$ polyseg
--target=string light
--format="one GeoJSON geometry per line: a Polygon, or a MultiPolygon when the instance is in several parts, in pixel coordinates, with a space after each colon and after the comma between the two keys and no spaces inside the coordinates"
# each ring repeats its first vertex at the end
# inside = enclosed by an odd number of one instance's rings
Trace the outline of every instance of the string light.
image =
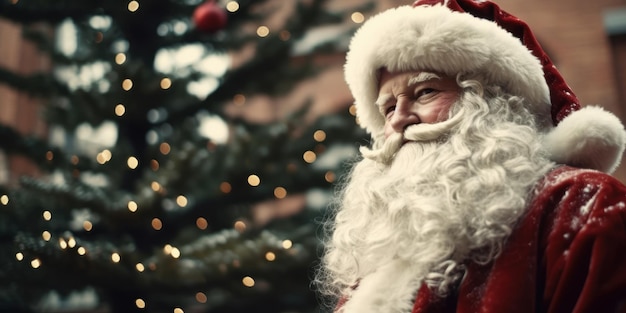
{"type": "Polygon", "coordinates": [[[7,195],[4,195],[0,196],[0,203],[3,205],[8,205],[9,201],[9,197],[7,195]]]}
{"type": "Polygon", "coordinates": [[[307,151],[303,154],[303,158],[305,162],[309,163],[313,163],[316,159],[317,156],[316,155],[313,151],[307,151]]]}
{"type": "Polygon", "coordinates": [[[102,165],[106,163],[107,162],[104,156],[100,153],[98,153],[98,155],[96,157],[96,161],[100,164],[102,165]]]}
{"type": "Polygon", "coordinates": [[[255,284],[255,282],[253,278],[249,276],[247,276],[242,279],[242,281],[243,285],[247,287],[253,287],[255,284]]]}
{"type": "Polygon", "coordinates": [[[46,154],[46,158],[48,161],[52,161],[54,157],[54,153],[51,151],[47,151],[46,154]]]}
{"type": "Polygon", "coordinates": [[[179,195],[176,199],[176,203],[181,207],[186,207],[188,203],[188,199],[184,196],[183,195],[179,195]]]}
{"type": "Polygon", "coordinates": [[[290,240],[284,240],[282,243],[282,247],[287,250],[288,249],[290,249],[293,245],[292,241],[290,240]]]}
{"type": "Polygon", "coordinates": [[[67,242],[68,247],[70,248],[74,248],[76,245],[76,240],[72,237],[70,237],[67,242]]]}
{"type": "Polygon", "coordinates": [[[139,8],[139,2],[134,0],[128,3],[128,11],[132,12],[136,12],[139,8]]]}
{"type": "Polygon", "coordinates": [[[77,250],[78,254],[82,256],[83,255],[85,255],[87,253],[86,248],[82,247],[79,247],[77,250]]]}
{"type": "Polygon", "coordinates": [[[158,182],[154,181],[151,184],[151,188],[154,192],[158,192],[162,190],[162,187],[158,182]]]}
{"type": "Polygon", "coordinates": [[[44,231],[42,234],[42,239],[45,241],[50,241],[51,237],[51,233],[48,231],[44,231]]]}
{"type": "Polygon", "coordinates": [[[257,34],[258,36],[263,38],[268,36],[270,31],[268,27],[266,26],[259,26],[257,29],[257,34]]]}
{"type": "Polygon", "coordinates": [[[128,91],[132,89],[133,85],[133,83],[131,79],[124,79],[122,83],[122,88],[126,91],[128,91]]]}
{"type": "Polygon", "coordinates": [[[137,158],[133,156],[132,156],[128,158],[127,163],[128,167],[131,169],[136,169],[139,163],[137,158]]]}
{"type": "Polygon", "coordinates": [[[179,249],[175,247],[173,247],[170,254],[172,257],[177,259],[178,258],[181,256],[181,253],[179,249]]]}
{"type": "Polygon", "coordinates": [[[240,94],[236,94],[233,98],[233,103],[238,106],[240,106],[244,105],[246,101],[246,97],[244,95],[240,94]]]}
{"type": "Polygon", "coordinates": [[[101,152],[101,153],[105,158],[108,161],[110,161],[112,157],[112,152],[110,150],[106,149],[101,152]]]}
{"type": "Polygon", "coordinates": [[[314,132],[313,137],[315,141],[319,142],[323,142],[326,138],[326,133],[322,130],[318,130],[314,132]]]}
{"type": "Polygon", "coordinates": [[[173,312],[176,313],[184,313],[184,311],[180,308],[175,308],[173,312]]]}
{"type": "Polygon", "coordinates": [[[246,224],[242,221],[236,221],[234,225],[235,230],[236,230],[241,233],[245,231],[246,229],[246,224]]]}
{"type": "Polygon", "coordinates": [[[96,159],[98,163],[102,165],[111,160],[112,158],[112,154],[110,150],[106,149],[97,154],[96,159]]]}
{"type": "Polygon", "coordinates": [[[259,186],[260,182],[260,180],[259,176],[253,174],[248,177],[248,184],[253,187],[259,186]]]}
{"type": "Polygon", "coordinates": [[[165,90],[171,88],[172,84],[172,82],[170,78],[163,78],[160,82],[160,87],[165,90]]]}
{"type": "Polygon", "coordinates": [[[231,192],[232,191],[232,187],[230,183],[226,182],[222,182],[220,185],[220,191],[225,194],[227,194],[231,192]]]}
{"type": "Polygon", "coordinates": [[[84,221],[83,224],[83,228],[87,231],[89,232],[90,231],[93,229],[93,225],[92,222],[88,221],[84,221]]]}
{"type": "Polygon", "coordinates": [[[134,200],[133,202],[132,200],[128,202],[127,207],[130,212],[136,212],[138,209],[138,205],[134,200]]]}
{"type": "Polygon", "coordinates": [[[226,9],[230,12],[237,12],[235,11],[239,10],[239,3],[235,1],[229,1],[226,5],[226,9]]]}
{"type": "Polygon", "coordinates": [[[146,306],[146,304],[144,300],[139,298],[135,300],[135,305],[140,309],[144,309],[146,306]]]}
{"type": "Polygon", "coordinates": [[[152,225],[153,229],[158,231],[161,230],[163,225],[160,219],[158,218],[153,218],[151,222],[151,227],[152,225]]]}
{"type": "Polygon", "coordinates": [[[139,272],[144,272],[145,268],[143,264],[141,263],[137,263],[135,266],[136,270],[139,272]]]}
{"type": "Polygon", "coordinates": [[[32,268],[36,269],[40,267],[41,265],[41,261],[38,259],[33,259],[31,262],[31,264],[32,268]]]}
{"type": "Polygon", "coordinates": [[[116,115],[119,117],[123,116],[125,114],[126,110],[125,106],[122,104],[117,104],[114,110],[116,115]]]}
{"type": "Polygon", "coordinates": [[[274,190],[274,196],[278,199],[282,199],[286,197],[287,196],[287,192],[285,188],[283,187],[276,187],[274,190]]]}
{"type": "Polygon", "coordinates": [[[160,167],[160,165],[158,161],[153,159],[150,162],[150,166],[153,171],[158,171],[160,167]]]}
{"type": "Polygon", "coordinates": [[[325,180],[330,183],[334,182],[336,178],[335,174],[331,171],[329,171],[325,173],[325,180]]]}
{"type": "Polygon", "coordinates": [[[197,292],[195,297],[196,301],[200,303],[206,303],[208,300],[208,298],[205,293],[199,292],[197,292]]]}
{"type": "Polygon", "coordinates": [[[75,155],[74,154],[71,158],[71,160],[70,160],[73,165],[77,165],[79,162],[79,157],[75,155]]]}
{"type": "Polygon", "coordinates": [[[52,217],[52,215],[50,211],[46,210],[47,211],[44,211],[42,215],[44,220],[46,221],[50,221],[52,217]]]}
{"type": "Polygon", "coordinates": [[[351,14],[351,20],[355,23],[359,24],[364,22],[365,18],[363,14],[360,12],[355,12],[351,14]]]}
{"type": "Polygon", "coordinates": [[[179,258],[181,254],[179,249],[169,244],[166,244],[163,249],[163,250],[165,254],[170,255],[174,258],[179,258]]]}
{"type": "Polygon", "coordinates": [[[66,249],[68,246],[67,242],[62,238],[59,238],[59,245],[61,249],[66,249]]]}
{"type": "Polygon", "coordinates": [[[206,230],[208,227],[208,222],[205,218],[201,217],[200,217],[196,219],[196,225],[198,229],[202,230],[206,230]]]}
{"type": "Polygon", "coordinates": [[[119,253],[112,253],[111,258],[111,260],[115,263],[119,263],[121,259],[121,257],[119,253]]]}
{"type": "Polygon", "coordinates": [[[171,146],[166,142],[162,142],[159,147],[159,151],[164,155],[168,155],[171,151],[171,146]]]}
{"type": "Polygon", "coordinates": [[[19,252],[17,254],[16,252],[16,256],[15,254],[17,260],[20,261],[21,261],[25,258],[24,257],[23,253],[19,252]]]}
{"type": "Polygon", "coordinates": [[[168,255],[172,253],[171,252],[173,248],[174,247],[169,244],[166,244],[163,249],[164,253],[168,255]]]}
{"type": "Polygon", "coordinates": [[[115,60],[116,64],[121,65],[125,63],[127,58],[125,54],[123,53],[117,53],[115,57],[115,60]]]}
{"type": "Polygon", "coordinates": [[[349,107],[349,112],[352,116],[356,116],[356,107],[354,104],[349,107]]]}
{"type": "Polygon", "coordinates": [[[275,253],[271,252],[267,252],[265,255],[266,260],[271,262],[274,261],[275,261],[276,257],[275,253]]]}

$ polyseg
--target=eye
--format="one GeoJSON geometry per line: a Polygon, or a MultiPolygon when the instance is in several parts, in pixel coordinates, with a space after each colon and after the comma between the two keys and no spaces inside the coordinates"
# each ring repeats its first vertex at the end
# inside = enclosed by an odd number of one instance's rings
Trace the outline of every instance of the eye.
{"type": "Polygon", "coordinates": [[[389,105],[383,109],[385,118],[386,117],[390,117],[388,116],[395,111],[396,106],[394,105],[389,105]]]}
{"type": "Polygon", "coordinates": [[[420,89],[416,92],[415,97],[418,99],[422,98],[422,97],[430,95],[438,91],[432,88],[423,88],[421,89],[420,89]]]}

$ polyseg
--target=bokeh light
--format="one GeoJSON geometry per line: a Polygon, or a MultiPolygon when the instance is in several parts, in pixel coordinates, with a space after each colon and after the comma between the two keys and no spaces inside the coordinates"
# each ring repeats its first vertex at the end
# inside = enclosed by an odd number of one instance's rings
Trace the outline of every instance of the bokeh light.
{"type": "Polygon", "coordinates": [[[269,28],[266,26],[259,26],[257,29],[257,34],[258,36],[263,38],[268,36],[270,32],[269,28]]]}

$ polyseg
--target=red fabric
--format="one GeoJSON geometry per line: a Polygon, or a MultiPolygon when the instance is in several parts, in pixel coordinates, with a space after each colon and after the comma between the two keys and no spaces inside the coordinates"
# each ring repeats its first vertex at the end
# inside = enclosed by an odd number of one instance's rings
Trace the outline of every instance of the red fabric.
{"type": "Polygon", "coordinates": [[[445,298],[437,298],[425,286],[419,291],[412,313],[481,313],[578,312],[626,312],[626,187],[609,175],[594,171],[577,169],[563,166],[550,173],[538,188],[528,212],[509,239],[502,254],[493,262],[487,265],[469,264],[465,277],[456,293],[445,298]]]}
{"type": "MultiPolygon", "coordinates": [[[[454,11],[469,13],[476,17],[489,20],[494,21],[500,26],[521,40],[524,45],[541,61],[543,68],[545,78],[550,90],[552,117],[555,126],[564,118],[574,111],[580,109],[580,103],[573,92],[558,71],[535,37],[527,24],[518,18],[500,9],[495,3],[487,1],[481,2],[477,2],[473,0],[445,0],[447,6],[454,11]]],[[[414,2],[413,6],[441,4],[444,0],[419,0],[414,2]]]]}

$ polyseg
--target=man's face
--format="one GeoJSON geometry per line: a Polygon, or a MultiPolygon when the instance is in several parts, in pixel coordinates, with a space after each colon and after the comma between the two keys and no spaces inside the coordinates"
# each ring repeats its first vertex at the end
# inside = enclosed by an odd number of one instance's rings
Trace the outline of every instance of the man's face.
{"type": "Polygon", "coordinates": [[[454,78],[423,71],[418,71],[391,73],[383,70],[380,80],[378,98],[376,103],[385,119],[384,135],[388,137],[394,133],[402,133],[406,127],[415,124],[441,122],[447,118],[450,106],[459,98],[460,88],[454,78]]]}

